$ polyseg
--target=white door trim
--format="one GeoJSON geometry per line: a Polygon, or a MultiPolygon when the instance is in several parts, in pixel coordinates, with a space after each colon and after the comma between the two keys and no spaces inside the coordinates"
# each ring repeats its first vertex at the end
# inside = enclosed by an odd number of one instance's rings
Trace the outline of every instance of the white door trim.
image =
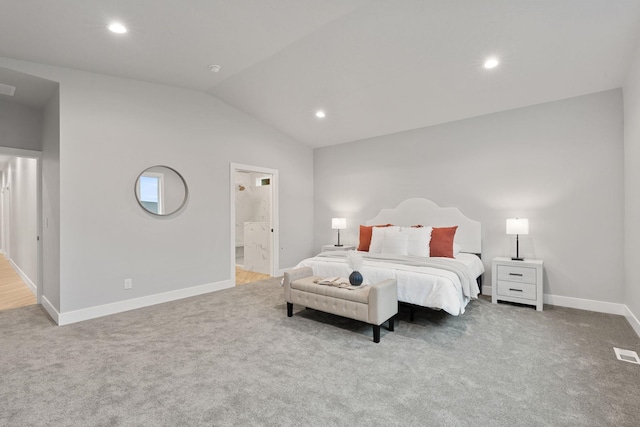
{"type": "Polygon", "coordinates": [[[36,300],[37,304],[41,304],[42,290],[42,264],[43,260],[42,247],[42,164],[42,153],[41,151],[4,147],[0,146],[0,155],[14,157],[31,158],[36,160],[36,231],[37,235],[36,252],[36,265],[37,271],[35,280],[36,296],[36,300]]]}
{"type": "Polygon", "coordinates": [[[278,191],[279,185],[278,174],[278,170],[267,168],[240,164],[234,163],[230,163],[230,183],[229,187],[230,191],[230,275],[233,286],[235,286],[235,253],[236,249],[235,244],[235,176],[236,172],[252,172],[268,174],[272,176],[271,224],[273,229],[271,243],[271,258],[270,275],[273,276],[279,271],[279,238],[278,191]]]}

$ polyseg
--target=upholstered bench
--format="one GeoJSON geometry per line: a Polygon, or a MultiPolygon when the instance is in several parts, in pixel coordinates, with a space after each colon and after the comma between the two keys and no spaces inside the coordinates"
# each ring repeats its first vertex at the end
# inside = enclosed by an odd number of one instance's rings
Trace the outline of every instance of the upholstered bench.
{"type": "Polygon", "coordinates": [[[333,286],[316,284],[321,278],[313,275],[312,270],[309,266],[285,272],[283,282],[285,299],[287,303],[287,316],[292,318],[294,304],[368,323],[373,326],[374,342],[379,343],[380,339],[380,327],[386,320],[390,331],[394,331],[394,318],[398,311],[397,292],[397,284],[395,279],[390,279],[371,286],[364,286],[359,289],[346,289],[333,286]]]}

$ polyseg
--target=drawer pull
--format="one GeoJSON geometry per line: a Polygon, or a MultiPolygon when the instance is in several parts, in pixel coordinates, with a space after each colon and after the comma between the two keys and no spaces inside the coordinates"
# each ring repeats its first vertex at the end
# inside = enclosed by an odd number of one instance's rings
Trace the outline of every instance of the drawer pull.
{"type": "Polygon", "coordinates": [[[520,289],[509,288],[510,291],[524,292],[522,291],[524,290],[520,289]]]}
{"type": "Polygon", "coordinates": [[[517,276],[521,277],[524,275],[521,273],[509,273],[510,276],[517,276]]]}

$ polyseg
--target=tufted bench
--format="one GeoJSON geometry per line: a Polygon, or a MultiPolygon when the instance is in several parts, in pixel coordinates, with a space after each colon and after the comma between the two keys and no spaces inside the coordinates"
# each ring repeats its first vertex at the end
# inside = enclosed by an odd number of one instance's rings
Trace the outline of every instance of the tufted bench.
{"type": "Polygon", "coordinates": [[[322,278],[313,275],[312,270],[309,266],[285,272],[283,282],[285,299],[287,303],[287,316],[291,317],[293,313],[293,303],[325,312],[365,322],[373,325],[374,342],[379,343],[380,339],[380,327],[386,320],[390,331],[394,331],[394,318],[398,311],[397,292],[397,284],[395,279],[390,279],[371,286],[365,286],[360,289],[353,290],[318,284],[313,282],[322,278]]]}

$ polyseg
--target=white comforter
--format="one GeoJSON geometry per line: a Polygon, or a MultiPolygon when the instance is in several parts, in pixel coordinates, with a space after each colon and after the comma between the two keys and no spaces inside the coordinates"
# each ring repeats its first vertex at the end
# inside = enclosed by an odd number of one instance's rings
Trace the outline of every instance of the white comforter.
{"type": "MultiPolygon", "coordinates": [[[[484,266],[477,255],[462,253],[458,254],[455,259],[437,258],[424,258],[363,253],[364,257],[364,264],[361,272],[364,278],[364,284],[374,284],[390,278],[396,279],[398,284],[398,300],[404,302],[431,308],[444,310],[453,315],[463,314],[467,303],[479,294],[479,289],[475,279],[484,272],[484,266]]],[[[326,277],[348,277],[351,271],[346,262],[346,252],[322,252],[314,257],[303,260],[294,268],[311,267],[315,276],[326,277]]]]}

